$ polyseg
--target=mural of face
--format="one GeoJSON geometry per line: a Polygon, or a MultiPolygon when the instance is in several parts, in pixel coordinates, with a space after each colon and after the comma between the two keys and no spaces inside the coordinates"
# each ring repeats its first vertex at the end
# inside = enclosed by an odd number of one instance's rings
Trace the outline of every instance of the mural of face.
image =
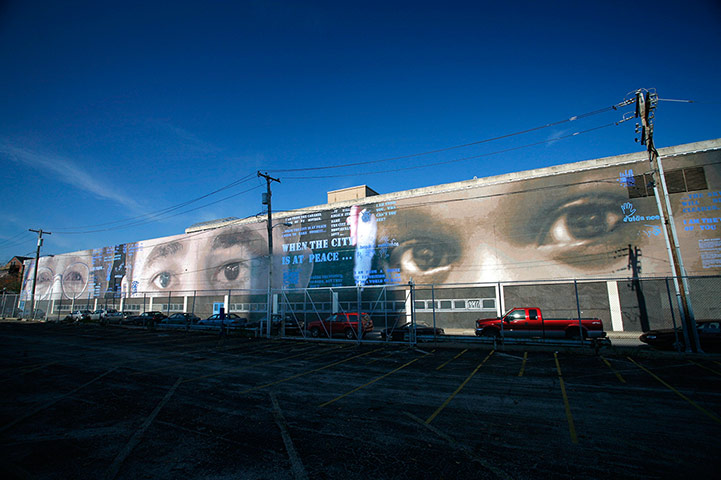
{"type": "MultiPolygon", "coordinates": [[[[44,257],[40,258],[38,266],[35,293],[35,300],[59,300],[87,298],[93,294],[94,286],[94,279],[92,271],[93,265],[92,255],[87,251],[44,257]]],[[[34,260],[26,268],[26,276],[24,290],[29,294],[32,288],[34,273],[34,260]]]]}
{"type": "Polygon", "coordinates": [[[598,172],[543,178],[471,189],[461,193],[451,193],[434,196],[433,201],[416,198],[398,201],[396,215],[388,218],[378,226],[379,243],[387,242],[395,245],[382,260],[382,268],[399,270],[401,282],[405,283],[412,278],[416,283],[461,283],[573,278],[625,275],[628,259],[628,244],[644,248],[644,273],[666,275],[670,271],[654,197],[633,199],[633,210],[639,214],[630,222],[627,211],[629,202],[628,191],[606,172],[598,172]]]}
{"type": "MultiPolygon", "coordinates": [[[[191,234],[138,242],[132,265],[123,282],[123,291],[135,295],[147,292],[176,292],[246,290],[266,291],[268,278],[267,243],[261,225],[234,226],[191,234]]],[[[293,278],[292,287],[305,287],[313,265],[281,266],[278,256],[274,260],[274,286],[279,286],[289,278],[293,278]]],[[[274,231],[278,241],[282,234],[274,231]]]]}

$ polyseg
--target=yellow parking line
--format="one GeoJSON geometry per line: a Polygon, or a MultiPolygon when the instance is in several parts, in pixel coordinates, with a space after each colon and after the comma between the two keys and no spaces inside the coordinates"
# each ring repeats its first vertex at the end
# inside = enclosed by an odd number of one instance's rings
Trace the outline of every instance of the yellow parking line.
{"type": "Polygon", "coordinates": [[[518,374],[518,377],[522,377],[524,373],[526,362],[527,362],[528,352],[524,352],[524,354],[522,364],[520,370],[518,374]]]}
{"type": "Polygon", "coordinates": [[[572,443],[576,444],[578,441],[576,434],[575,427],[568,400],[563,379],[562,374],[556,352],[554,352],[554,357],[557,368],[559,380],[560,385],[564,402],[567,419],[572,443]]]}
{"type": "Polygon", "coordinates": [[[625,379],[624,379],[618,371],[614,369],[610,363],[605,357],[601,356],[600,357],[602,360],[607,366],[615,375],[621,383],[626,383],[625,379]]]}
{"type": "Polygon", "coordinates": [[[465,349],[463,350],[451,359],[450,359],[437,367],[436,366],[436,370],[440,370],[441,369],[446,365],[452,361],[458,358],[466,352],[469,350],[467,349],[465,349]]]}
{"type": "Polygon", "coordinates": [[[433,420],[450,402],[464,387],[477,372],[481,367],[491,356],[495,350],[492,350],[485,358],[462,383],[443,403],[425,422],[426,424],[430,424],[433,420]]]}
{"type": "Polygon", "coordinates": [[[341,399],[384,378],[410,365],[420,358],[416,358],[403,365],[381,376],[377,377],[369,382],[354,389],[331,400],[318,406],[320,407],[324,407],[333,403],[336,401],[341,399]]]}
{"type": "Polygon", "coordinates": [[[717,375],[721,376],[721,372],[705,366],[692,360],[691,359],[691,363],[709,371],[717,375]]]}
{"type": "Polygon", "coordinates": [[[341,360],[309,371],[304,372],[269,383],[254,387],[250,388],[240,392],[241,394],[248,393],[252,391],[257,390],[282,383],[293,379],[313,373],[338,365],[346,362],[369,354],[374,353],[383,349],[376,349],[341,360]]]}
{"type": "Polygon", "coordinates": [[[267,365],[296,358],[301,356],[306,355],[306,352],[301,352],[301,353],[287,357],[284,357],[273,360],[253,364],[235,368],[227,369],[212,373],[183,380],[181,383],[186,383],[198,380],[212,377],[222,375],[227,373],[243,371],[254,367],[267,365]]]}
{"type": "Polygon", "coordinates": [[[677,390],[652,372],[629,357],[627,357],[630,361],[649,374],[673,392],[685,400],[697,409],[706,415],[717,423],[721,424],[721,418],[697,404],[693,401],[677,390]]]}

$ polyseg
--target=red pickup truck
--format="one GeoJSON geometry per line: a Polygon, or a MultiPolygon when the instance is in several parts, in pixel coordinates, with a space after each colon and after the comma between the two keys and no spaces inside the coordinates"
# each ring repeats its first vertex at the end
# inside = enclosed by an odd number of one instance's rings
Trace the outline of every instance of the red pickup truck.
{"type": "Polygon", "coordinates": [[[602,338],[607,335],[603,330],[603,325],[600,319],[594,318],[570,319],[544,318],[539,308],[515,308],[506,313],[502,318],[484,319],[477,319],[475,332],[477,336],[531,337],[580,339],[581,335],[585,338],[602,338]]]}

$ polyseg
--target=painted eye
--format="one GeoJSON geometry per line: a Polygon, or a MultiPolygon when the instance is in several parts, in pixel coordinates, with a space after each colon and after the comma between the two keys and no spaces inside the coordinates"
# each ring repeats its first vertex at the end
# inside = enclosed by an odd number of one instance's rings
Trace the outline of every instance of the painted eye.
{"type": "Polygon", "coordinates": [[[86,288],[89,276],[89,268],[84,263],[75,263],[67,268],[63,274],[62,281],[62,289],[66,297],[71,299],[78,298],[86,288]]]}
{"type": "Polygon", "coordinates": [[[52,287],[54,276],[53,272],[49,268],[45,267],[40,267],[38,271],[36,283],[36,295],[44,296],[49,293],[49,292],[52,287]]]}
{"type": "Polygon", "coordinates": [[[239,262],[236,262],[227,264],[222,267],[222,273],[226,281],[233,281],[237,279],[239,275],[240,271],[240,266],[239,262]]]}
{"type": "Polygon", "coordinates": [[[560,208],[557,215],[549,220],[546,227],[542,230],[539,240],[539,245],[546,246],[571,247],[593,243],[608,237],[619,225],[622,219],[617,205],[597,199],[580,199],[568,203],[560,208]]]}
{"type": "Polygon", "coordinates": [[[454,242],[444,242],[443,240],[426,238],[417,238],[415,239],[401,242],[399,246],[394,249],[391,260],[391,263],[399,266],[405,274],[412,276],[417,275],[426,276],[431,275],[446,274],[450,272],[454,263],[458,260],[459,252],[454,242]]]}
{"type": "Polygon", "coordinates": [[[157,274],[152,281],[153,285],[158,288],[163,289],[167,289],[171,285],[172,281],[172,274],[166,271],[164,271],[157,274]]]}
{"type": "Polygon", "coordinates": [[[224,287],[234,285],[232,286],[237,286],[238,282],[241,282],[248,277],[248,269],[247,262],[241,261],[232,261],[218,266],[210,279],[216,286],[224,287]]]}

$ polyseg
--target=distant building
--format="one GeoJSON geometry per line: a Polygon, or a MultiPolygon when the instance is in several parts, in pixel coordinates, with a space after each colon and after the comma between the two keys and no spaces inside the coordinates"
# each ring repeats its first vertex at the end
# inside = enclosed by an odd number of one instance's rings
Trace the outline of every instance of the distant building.
{"type": "Polygon", "coordinates": [[[32,257],[14,256],[8,263],[0,268],[0,289],[9,293],[19,293],[21,289],[21,282],[24,275],[24,262],[31,259],[32,257]]]}

